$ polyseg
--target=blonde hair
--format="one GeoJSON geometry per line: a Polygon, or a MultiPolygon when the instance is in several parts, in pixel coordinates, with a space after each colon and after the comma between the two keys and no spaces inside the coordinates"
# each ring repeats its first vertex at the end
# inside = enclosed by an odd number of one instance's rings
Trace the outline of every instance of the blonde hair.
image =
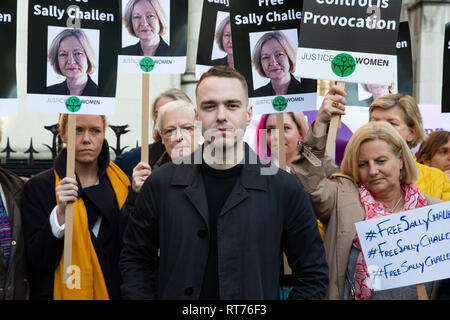
{"type": "Polygon", "coordinates": [[[426,135],[423,127],[423,123],[419,108],[414,98],[408,95],[402,94],[388,94],[377,99],[370,105],[369,112],[370,116],[374,109],[380,108],[385,110],[393,108],[397,106],[402,110],[403,114],[403,119],[407,126],[415,132],[415,136],[412,141],[408,142],[408,146],[411,148],[415,147],[426,139],[426,135]]]}
{"type": "Polygon", "coordinates": [[[188,112],[192,117],[193,121],[195,118],[195,111],[194,107],[191,103],[181,100],[176,100],[167,103],[159,109],[158,114],[158,116],[156,122],[156,130],[161,133],[163,129],[163,119],[165,114],[169,112],[173,112],[177,111],[179,112],[183,110],[188,112]]]}
{"type": "Polygon", "coordinates": [[[356,183],[360,183],[358,160],[359,162],[360,149],[362,144],[369,141],[381,140],[387,143],[396,157],[402,159],[403,164],[402,173],[399,180],[403,183],[411,183],[418,179],[418,171],[408,146],[405,141],[397,131],[388,122],[382,121],[377,121],[375,122],[370,122],[359,129],[352,136],[346,147],[341,165],[341,173],[352,177],[356,183]]]}
{"type": "Polygon", "coordinates": [[[167,18],[162,6],[158,0],[130,0],[127,4],[123,16],[123,22],[130,35],[137,37],[134,31],[132,21],[132,12],[136,3],[140,1],[148,1],[155,10],[158,17],[160,28],[159,34],[160,36],[164,35],[167,30],[168,26],[167,18]]]}
{"type": "Polygon", "coordinates": [[[48,59],[55,72],[60,75],[62,75],[58,60],[58,53],[61,42],[65,39],[69,37],[75,37],[80,43],[86,55],[88,64],[87,74],[91,74],[95,71],[96,67],[94,62],[96,58],[95,54],[85,33],[80,29],[65,29],[58,34],[53,40],[50,46],[48,55],[48,59]]]}
{"type": "Polygon", "coordinates": [[[227,16],[226,18],[221,21],[215,33],[215,40],[220,50],[225,51],[224,47],[223,46],[223,41],[222,41],[224,30],[226,26],[226,25],[230,23],[230,16],[227,16]]]}
{"type": "MultiPolygon", "coordinates": [[[[58,132],[60,137],[64,137],[65,136],[67,132],[68,118],[69,114],[61,114],[59,115],[58,126],[58,132]]],[[[99,116],[102,120],[104,133],[105,133],[107,125],[107,121],[105,116],[103,115],[96,115],[99,116]]]]}
{"type": "Polygon", "coordinates": [[[261,53],[263,45],[268,41],[273,39],[277,40],[285,51],[287,55],[290,66],[289,73],[293,73],[295,71],[296,63],[296,52],[283,32],[278,31],[269,32],[264,34],[258,41],[255,46],[252,57],[252,62],[255,68],[259,74],[263,77],[267,77],[263,69],[261,62],[261,53]]]}

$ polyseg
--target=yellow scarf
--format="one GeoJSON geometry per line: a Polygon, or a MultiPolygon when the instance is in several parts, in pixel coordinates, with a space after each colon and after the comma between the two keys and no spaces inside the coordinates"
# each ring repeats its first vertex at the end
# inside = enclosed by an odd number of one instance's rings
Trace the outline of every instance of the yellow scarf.
{"type": "MultiPolygon", "coordinates": [[[[86,208],[82,199],[79,198],[74,204],[73,215],[73,232],[72,255],[72,277],[69,273],[68,284],[72,287],[70,288],[63,281],[63,273],[64,255],[62,255],[60,262],[55,272],[54,281],[54,300],[109,300],[109,296],[100,265],[90,237],[86,208]]],[[[120,210],[124,203],[128,194],[129,179],[115,164],[110,161],[106,173],[110,181],[115,193],[118,205],[120,210]]],[[[55,170],[55,189],[61,180],[55,170]]]]}

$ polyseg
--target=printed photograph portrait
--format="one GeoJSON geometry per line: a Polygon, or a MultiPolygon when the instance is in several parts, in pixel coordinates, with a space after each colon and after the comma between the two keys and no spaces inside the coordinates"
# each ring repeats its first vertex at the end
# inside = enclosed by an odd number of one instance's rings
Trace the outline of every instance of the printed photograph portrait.
{"type": "Polygon", "coordinates": [[[122,0],[122,44],[121,55],[144,56],[168,56],[170,45],[170,0],[122,0]]]}
{"type": "Polygon", "coordinates": [[[392,81],[390,85],[367,84],[355,83],[347,83],[346,86],[347,93],[346,97],[347,105],[352,106],[370,107],[374,100],[378,99],[380,97],[391,93],[394,94],[398,93],[399,78],[398,80],[396,73],[393,73],[392,81]]]}
{"type": "Polygon", "coordinates": [[[252,69],[252,78],[254,91],[253,97],[271,96],[280,95],[296,94],[316,91],[316,81],[308,79],[301,79],[294,76],[296,65],[296,54],[298,43],[297,29],[287,29],[285,30],[278,30],[249,33],[252,69]]]}
{"type": "Polygon", "coordinates": [[[69,28],[53,26],[48,26],[47,59],[47,66],[46,93],[51,94],[81,96],[98,96],[99,41],[100,34],[99,30],[75,28],[69,28]]]}
{"type": "Polygon", "coordinates": [[[230,18],[229,12],[217,11],[217,16],[216,23],[213,46],[212,45],[211,64],[212,66],[216,66],[220,65],[234,67],[232,40],[230,18]]]}

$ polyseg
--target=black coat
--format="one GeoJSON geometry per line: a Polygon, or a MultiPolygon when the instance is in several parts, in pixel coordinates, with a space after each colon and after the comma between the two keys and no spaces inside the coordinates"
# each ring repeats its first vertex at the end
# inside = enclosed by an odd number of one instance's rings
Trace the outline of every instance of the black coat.
{"type": "MultiPolygon", "coordinates": [[[[128,46],[121,49],[121,54],[123,55],[144,56],[144,54],[141,46],[140,41],[134,45],[128,46]]],[[[154,56],[168,56],[169,54],[169,46],[160,36],[160,42],[158,47],[155,52],[154,56]]]]}
{"type": "MultiPolygon", "coordinates": [[[[23,228],[26,247],[27,262],[30,279],[31,299],[53,299],[54,273],[60,262],[64,247],[64,239],[57,239],[52,233],[49,218],[51,212],[56,205],[55,184],[55,176],[53,170],[55,169],[61,179],[65,178],[66,166],[66,148],[56,158],[54,162],[54,168],[45,171],[33,177],[25,184],[22,199],[23,228]]],[[[87,211],[89,228],[92,242],[102,270],[109,295],[111,299],[120,299],[120,289],[121,279],[118,264],[119,256],[122,244],[121,239],[122,231],[120,227],[126,225],[126,218],[120,214],[113,188],[106,174],[106,169],[109,163],[109,148],[106,140],[99,157],[99,185],[79,189],[79,197],[83,198],[87,211]],[[103,216],[97,239],[92,233],[92,229],[100,215],[103,216]]],[[[81,184],[77,177],[79,187],[81,184]]]]}
{"type": "MultiPolygon", "coordinates": [[[[141,160],[141,147],[139,147],[131,150],[122,154],[115,159],[114,162],[127,176],[132,177],[132,173],[134,168],[141,160]]],[[[166,150],[164,146],[161,141],[153,143],[149,145],[149,164],[152,169],[155,169],[155,166],[159,160],[163,163],[167,162],[167,158],[161,159],[166,150]]]]}
{"type": "Polygon", "coordinates": [[[24,183],[20,178],[10,171],[0,168],[0,183],[4,193],[9,220],[12,234],[10,254],[8,268],[6,268],[2,249],[0,247],[0,300],[23,300],[27,298],[28,294],[28,281],[26,273],[25,252],[25,248],[22,231],[22,220],[20,210],[20,195],[24,183]]]}
{"type": "MultiPolygon", "coordinates": [[[[70,95],[69,88],[68,90],[67,84],[67,80],[64,81],[64,82],[47,87],[47,94],[69,95],[70,95]]],[[[80,96],[98,96],[98,87],[91,78],[89,75],[87,83],[80,96]]]]}
{"type": "MultiPolygon", "coordinates": [[[[301,84],[291,73],[291,78],[288,89],[286,94],[299,94],[306,93],[317,92],[317,81],[315,80],[303,78],[301,80],[301,84]]],[[[271,80],[269,83],[255,90],[254,91],[254,97],[272,96],[277,95],[272,87],[271,80]]]]}
{"type": "Polygon", "coordinates": [[[228,66],[228,59],[226,55],[225,57],[212,60],[211,61],[211,65],[214,66],[228,66]]]}
{"type": "MultiPolygon", "coordinates": [[[[324,250],[311,204],[300,183],[292,176],[279,169],[275,175],[262,175],[261,170],[264,166],[260,164],[244,164],[238,181],[220,213],[217,226],[219,259],[218,264],[220,295],[221,299],[278,299],[280,272],[282,261],[282,250],[285,251],[294,275],[294,286],[290,298],[323,299],[328,287],[328,271],[324,250]]],[[[135,207],[124,234],[124,247],[121,254],[120,265],[123,279],[122,294],[125,299],[199,299],[209,248],[209,215],[204,185],[199,164],[185,164],[177,165],[172,162],[163,166],[151,174],[144,184],[138,196],[135,207]],[[158,248],[160,248],[160,259],[158,264],[158,248]]],[[[246,145],[246,159],[257,159],[256,154],[246,145]]],[[[191,157],[202,159],[200,147],[191,157]]]]}

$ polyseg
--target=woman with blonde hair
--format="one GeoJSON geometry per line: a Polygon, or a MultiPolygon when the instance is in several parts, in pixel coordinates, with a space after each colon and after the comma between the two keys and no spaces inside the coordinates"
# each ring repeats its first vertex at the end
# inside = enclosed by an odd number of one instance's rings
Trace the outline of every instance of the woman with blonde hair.
{"type": "MultiPolygon", "coordinates": [[[[381,291],[373,291],[372,286],[356,232],[355,223],[361,221],[438,203],[439,200],[423,194],[414,183],[418,175],[414,160],[407,144],[400,134],[388,123],[384,121],[370,122],[355,132],[347,145],[341,167],[341,172],[326,178],[324,167],[324,157],[328,126],[332,115],[345,115],[345,92],[334,85],[325,97],[315,122],[309,130],[304,142],[305,146],[310,149],[314,157],[298,157],[292,161],[292,169],[309,195],[317,216],[324,223],[325,233],[324,245],[330,272],[330,283],[327,299],[355,299],[359,300],[380,299],[417,299],[417,292],[415,286],[411,286],[381,291]]],[[[434,283],[425,283],[429,296],[434,283]]]]}
{"type": "Polygon", "coordinates": [[[215,59],[211,61],[211,65],[214,66],[222,65],[227,66],[234,68],[234,63],[232,41],[231,27],[230,20],[230,16],[228,16],[221,21],[219,25],[215,34],[215,40],[219,49],[225,52],[226,56],[222,58],[215,59]]]}
{"type": "Polygon", "coordinates": [[[258,74],[262,77],[271,79],[267,84],[254,90],[254,96],[267,96],[293,94],[317,91],[317,85],[315,80],[305,79],[298,80],[291,74],[295,71],[296,65],[296,53],[285,34],[281,31],[274,31],[265,33],[256,44],[252,54],[252,63],[258,74]]]}
{"type": "Polygon", "coordinates": [[[91,78],[90,75],[95,72],[96,67],[95,63],[96,59],[95,55],[88,38],[83,30],[79,29],[65,29],[56,36],[51,43],[48,55],[48,59],[56,74],[63,76],[67,79],[64,82],[47,87],[47,94],[53,94],[83,96],[98,96],[98,87],[91,78]]]}
{"type": "MultiPolygon", "coordinates": [[[[369,109],[370,121],[374,121],[383,120],[389,122],[400,134],[405,140],[410,148],[416,147],[426,139],[426,135],[423,129],[422,118],[417,104],[413,97],[403,94],[389,94],[375,100],[371,105],[369,109]]],[[[450,200],[450,181],[444,173],[440,170],[420,163],[415,161],[416,166],[418,170],[418,179],[414,182],[424,194],[446,201],[450,200]]]]}
{"type": "MultiPolygon", "coordinates": [[[[31,299],[80,300],[92,300],[121,299],[120,291],[121,279],[118,262],[122,244],[121,234],[125,225],[127,217],[119,213],[128,195],[129,178],[109,159],[109,148],[105,139],[106,117],[97,115],[76,115],[75,158],[75,178],[66,176],[67,149],[63,149],[55,158],[54,167],[30,178],[24,186],[21,202],[23,227],[31,294],[31,299]],[[63,281],[66,270],[63,270],[64,260],[65,209],[69,203],[73,203],[73,228],[72,261],[73,269],[76,279],[73,287],[67,286],[63,281]]],[[[60,115],[59,130],[62,139],[65,144],[68,138],[67,132],[68,114],[60,115]]]]}
{"type": "Polygon", "coordinates": [[[123,48],[121,54],[126,55],[151,56],[165,56],[169,55],[169,45],[164,41],[162,37],[166,32],[168,28],[167,18],[163,8],[159,0],[130,0],[127,4],[123,16],[123,22],[130,35],[139,39],[139,41],[134,45],[123,48]]]}

